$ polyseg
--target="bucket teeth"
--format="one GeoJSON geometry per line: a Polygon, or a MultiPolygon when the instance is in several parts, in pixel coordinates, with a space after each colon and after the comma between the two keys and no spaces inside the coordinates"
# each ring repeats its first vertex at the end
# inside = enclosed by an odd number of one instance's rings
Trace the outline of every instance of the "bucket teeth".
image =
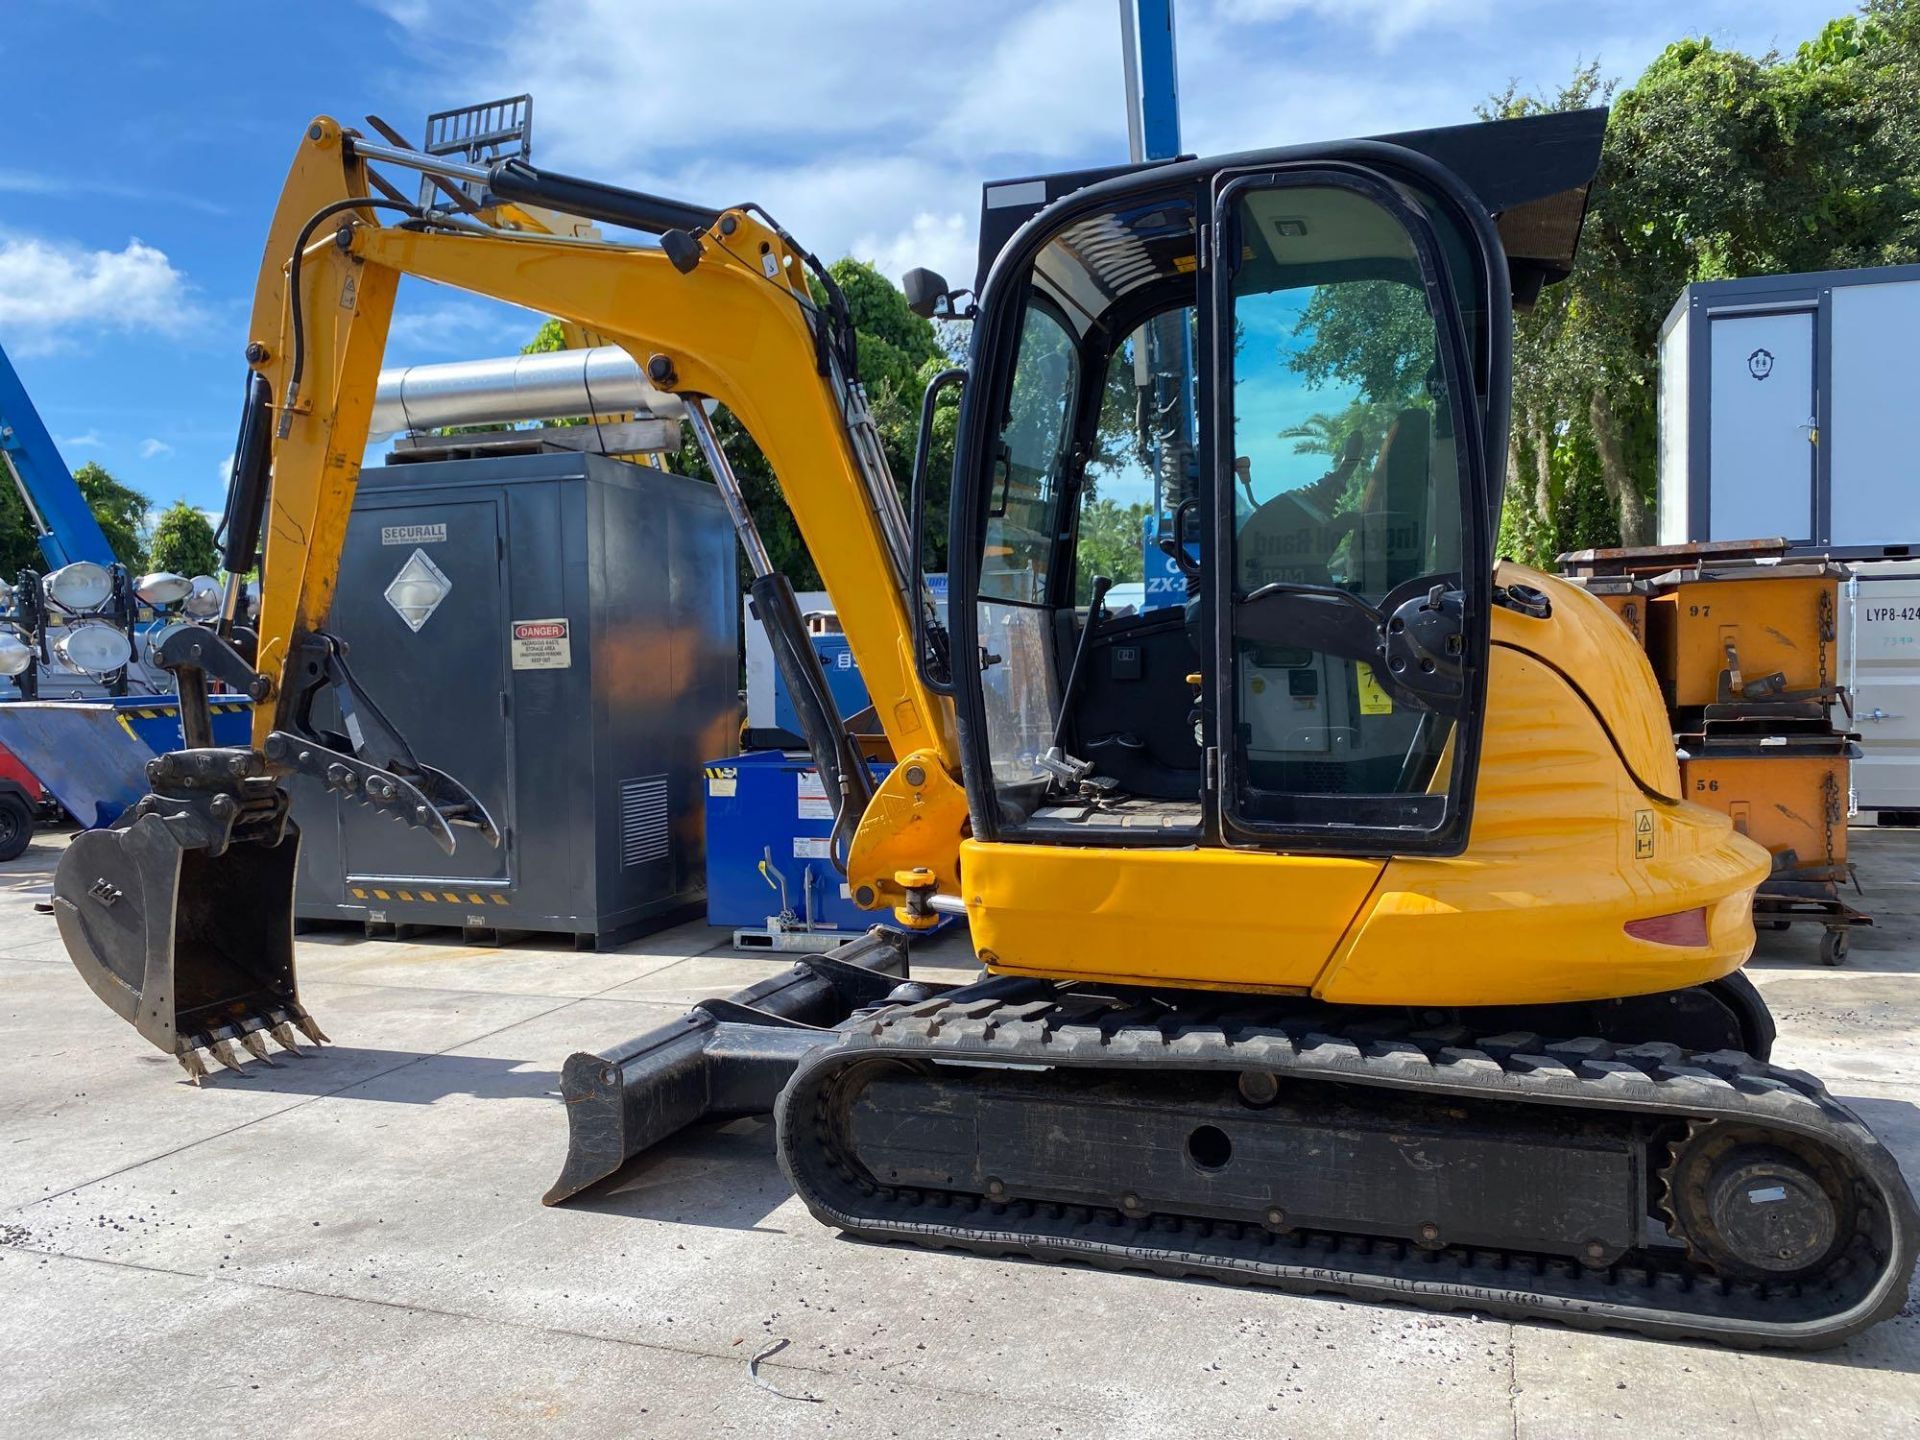
{"type": "Polygon", "coordinates": [[[270,1059],[265,1041],[259,1031],[246,1031],[239,1037],[240,1043],[258,1060],[272,1068],[277,1068],[277,1064],[270,1059]]]}
{"type": "Polygon", "coordinates": [[[300,1048],[291,1024],[284,1020],[271,1027],[270,1033],[275,1042],[286,1052],[296,1055],[305,1054],[300,1048]]]}
{"type": "Polygon", "coordinates": [[[231,1041],[222,1039],[208,1042],[207,1048],[220,1064],[237,1073],[245,1074],[243,1067],[244,1063],[236,1051],[231,1041]]]}
{"type": "Polygon", "coordinates": [[[200,1057],[197,1049],[190,1049],[175,1056],[185,1072],[196,1087],[200,1086],[202,1080],[208,1073],[206,1066],[200,1057]]]}
{"type": "Polygon", "coordinates": [[[328,1042],[328,1037],[320,1029],[311,1016],[303,1012],[296,1017],[294,1022],[302,1033],[316,1046],[328,1042]]]}

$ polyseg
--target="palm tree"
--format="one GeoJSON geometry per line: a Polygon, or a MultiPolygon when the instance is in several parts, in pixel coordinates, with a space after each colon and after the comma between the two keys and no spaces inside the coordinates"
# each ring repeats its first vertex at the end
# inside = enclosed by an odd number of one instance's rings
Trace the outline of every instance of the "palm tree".
{"type": "Polygon", "coordinates": [[[1391,417],[1386,412],[1389,408],[1369,399],[1356,399],[1339,413],[1319,412],[1279,432],[1279,438],[1295,440],[1294,451],[1299,454],[1319,454],[1337,458],[1348,452],[1352,436],[1359,433],[1363,449],[1370,450],[1376,447],[1391,417]]]}

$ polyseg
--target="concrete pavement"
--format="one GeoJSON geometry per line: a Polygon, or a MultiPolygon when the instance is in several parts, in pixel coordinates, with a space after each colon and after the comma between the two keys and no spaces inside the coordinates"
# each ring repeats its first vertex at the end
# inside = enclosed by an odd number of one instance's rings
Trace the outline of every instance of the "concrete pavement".
{"type": "MultiPolygon", "coordinates": [[[[566,1210],[538,1205],[566,1147],[557,1072],[569,1052],[611,1044],[768,973],[776,961],[731,955],[720,932],[684,926],[611,955],[308,935],[299,946],[303,993],[337,1045],[243,1079],[220,1072],[198,1091],[88,993],[32,899],[57,858],[58,836],[0,870],[0,1356],[0,1436],[188,1435],[271,1426],[286,1434],[941,1436],[1361,1435],[1529,1436],[1685,1434],[1879,1436],[1920,1430],[1920,1317],[1910,1311],[1843,1349],[1814,1357],[1758,1355],[1200,1284],[866,1246],[821,1229],[784,1187],[762,1121],[688,1133],[566,1210]]],[[[1866,907],[1879,918],[1840,971],[1819,966],[1812,929],[1765,937],[1752,972],[1780,1018],[1779,1060],[1820,1073],[1920,1173],[1920,835],[1856,831],[1866,907]]]]}

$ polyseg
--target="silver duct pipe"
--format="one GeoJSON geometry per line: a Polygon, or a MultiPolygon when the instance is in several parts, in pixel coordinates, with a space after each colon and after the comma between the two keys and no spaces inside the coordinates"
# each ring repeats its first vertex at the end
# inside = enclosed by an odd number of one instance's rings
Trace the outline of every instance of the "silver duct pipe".
{"type": "Polygon", "coordinates": [[[464,425],[487,425],[633,411],[637,416],[684,420],[686,409],[679,398],[651,387],[633,358],[617,346],[382,370],[379,379],[369,437],[378,440],[400,432],[464,425]]]}

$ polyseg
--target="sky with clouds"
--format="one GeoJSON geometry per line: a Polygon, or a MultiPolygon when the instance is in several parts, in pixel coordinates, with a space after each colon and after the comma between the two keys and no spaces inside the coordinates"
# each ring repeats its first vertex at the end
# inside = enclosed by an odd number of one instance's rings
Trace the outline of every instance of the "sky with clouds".
{"type": "MultiPolygon", "coordinates": [[[[711,203],[757,200],[824,258],[851,253],[895,274],[920,264],[969,280],[982,181],[1127,158],[1117,0],[972,0],[957,6],[891,0],[790,0],[778,6],[665,4],[665,0],[375,0],[306,7],[237,0],[7,0],[0,52],[7,76],[8,147],[0,164],[0,336],[71,465],[98,460],[163,504],[180,497],[217,510],[241,395],[246,320],[265,227],[302,127],[317,112],[354,124],[370,111],[417,137],[426,112],[522,92],[533,94],[535,163],[711,203]]],[[[1697,33],[1749,51],[1794,47],[1845,7],[1836,0],[1586,0],[1181,0],[1178,35],[1185,148],[1205,154],[1470,120],[1474,105],[1510,82],[1548,89],[1588,58],[1628,81],[1670,40],[1697,33]]],[[[502,307],[412,283],[403,287],[388,362],[410,363],[506,354],[530,335],[534,321],[502,307]]]]}

